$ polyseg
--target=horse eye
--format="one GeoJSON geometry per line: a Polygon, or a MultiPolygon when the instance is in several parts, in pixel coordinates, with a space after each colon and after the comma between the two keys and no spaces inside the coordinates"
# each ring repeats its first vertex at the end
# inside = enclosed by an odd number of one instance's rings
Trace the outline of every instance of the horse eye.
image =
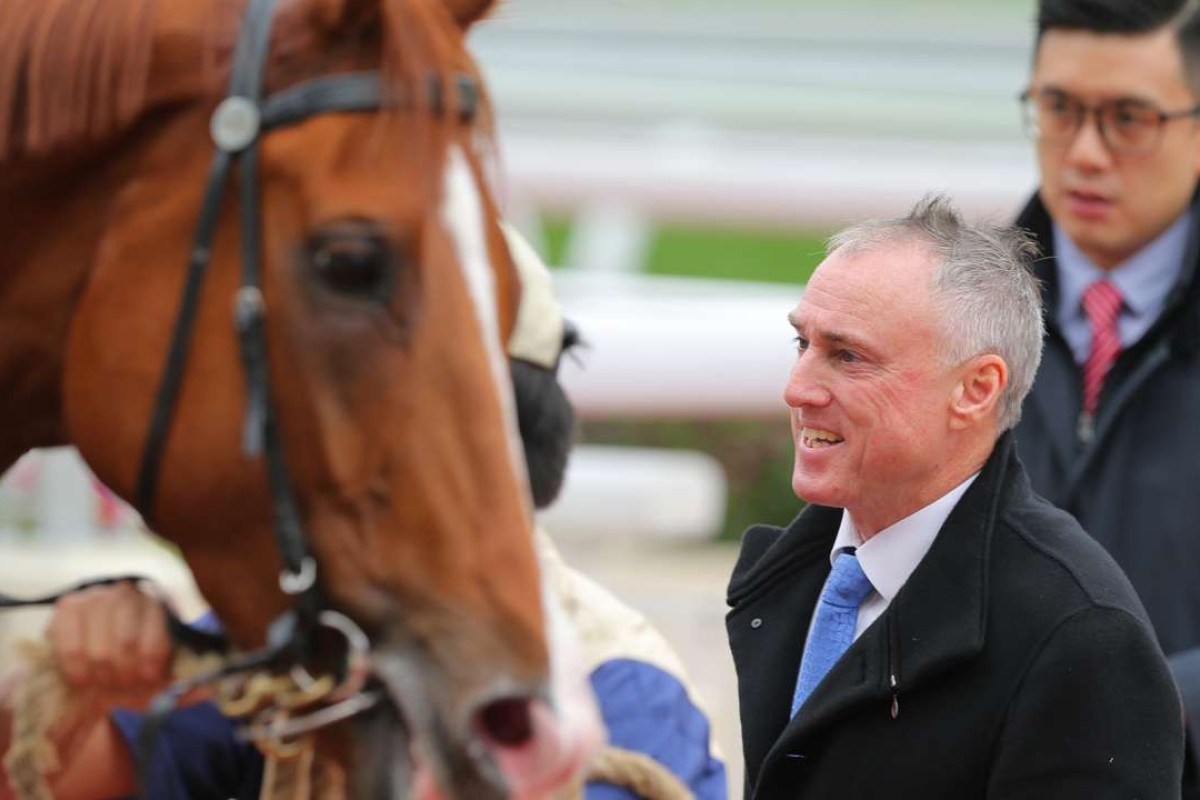
{"type": "Polygon", "coordinates": [[[307,249],[308,260],[317,279],[323,286],[336,293],[360,299],[385,299],[393,284],[395,259],[390,243],[384,234],[355,225],[343,230],[326,231],[313,237],[307,249]]]}

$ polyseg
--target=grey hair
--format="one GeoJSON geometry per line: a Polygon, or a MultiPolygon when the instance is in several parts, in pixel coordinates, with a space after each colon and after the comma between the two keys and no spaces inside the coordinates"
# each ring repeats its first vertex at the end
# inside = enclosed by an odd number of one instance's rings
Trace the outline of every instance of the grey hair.
{"type": "Polygon", "coordinates": [[[932,282],[932,295],[945,337],[941,357],[949,364],[959,364],[978,355],[995,354],[1004,360],[1010,376],[998,402],[998,425],[1001,432],[1014,427],[1020,419],[1022,402],[1030,390],[1042,356],[1044,331],[1039,285],[1029,266],[1039,250],[1029,235],[1012,227],[967,222],[945,196],[928,194],[904,217],[863,221],[831,237],[826,252],[841,250],[850,253],[875,250],[882,245],[911,239],[927,245],[939,260],[932,282]]]}

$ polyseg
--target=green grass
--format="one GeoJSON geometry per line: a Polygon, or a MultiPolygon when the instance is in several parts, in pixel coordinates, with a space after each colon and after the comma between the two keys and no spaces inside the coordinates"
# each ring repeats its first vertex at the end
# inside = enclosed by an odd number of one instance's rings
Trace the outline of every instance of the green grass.
{"type": "Polygon", "coordinates": [[[734,230],[663,227],[658,230],[649,254],[647,271],[654,274],[679,275],[709,278],[761,281],[792,284],[801,284],[807,281],[824,254],[824,236],[807,233],[750,232],[734,230]]]}
{"type": "Polygon", "coordinates": [[[571,222],[565,219],[542,219],[542,232],[546,249],[542,254],[548,265],[555,268],[561,266],[564,262],[571,229],[571,222]]]}
{"type": "MultiPolygon", "coordinates": [[[[674,225],[661,225],[655,229],[643,271],[653,274],[794,284],[805,283],[823,256],[825,233],[809,231],[786,232],[674,225]]],[[[549,264],[563,263],[571,230],[570,221],[556,219],[545,222],[544,229],[549,264]]]]}

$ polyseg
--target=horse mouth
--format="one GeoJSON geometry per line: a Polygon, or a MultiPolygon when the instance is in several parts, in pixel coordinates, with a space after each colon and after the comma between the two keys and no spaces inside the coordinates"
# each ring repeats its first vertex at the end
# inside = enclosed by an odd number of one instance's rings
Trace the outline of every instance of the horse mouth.
{"type": "Polygon", "coordinates": [[[367,688],[377,691],[382,700],[353,721],[356,761],[349,782],[351,797],[367,800],[502,800],[511,797],[508,783],[484,741],[476,732],[469,715],[448,714],[437,700],[448,695],[421,678],[418,670],[406,659],[385,659],[375,661],[375,675],[367,688]]]}
{"type": "Polygon", "coordinates": [[[407,800],[412,797],[415,768],[410,750],[411,732],[405,717],[382,685],[373,679],[368,688],[377,691],[382,700],[355,718],[351,726],[353,734],[355,759],[348,783],[351,797],[363,800],[407,800]]]}
{"type": "Polygon", "coordinates": [[[548,796],[573,783],[602,739],[591,695],[577,697],[572,683],[558,681],[552,664],[548,675],[503,657],[503,649],[463,645],[470,637],[451,637],[452,647],[440,646],[446,642],[395,628],[375,643],[351,649],[365,652],[350,673],[361,677],[343,684],[354,695],[342,700],[346,723],[340,750],[348,797],[376,800],[504,800],[513,796],[548,796]]]}

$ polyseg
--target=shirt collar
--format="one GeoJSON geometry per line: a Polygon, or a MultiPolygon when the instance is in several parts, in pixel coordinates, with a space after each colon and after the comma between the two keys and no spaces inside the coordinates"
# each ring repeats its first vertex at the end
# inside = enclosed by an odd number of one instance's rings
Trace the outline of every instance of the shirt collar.
{"type": "Polygon", "coordinates": [[[880,531],[864,543],[848,512],[843,511],[842,518],[830,557],[831,563],[844,549],[854,549],[863,570],[877,593],[889,603],[903,586],[929,549],[952,510],[979,474],[975,473],[941,497],[905,518],[880,531]]]}
{"type": "Polygon", "coordinates": [[[1082,294],[1093,282],[1106,278],[1112,281],[1121,292],[1125,306],[1134,316],[1141,316],[1159,307],[1179,278],[1191,227],[1191,210],[1185,212],[1161,234],[1111,271],[1102,270],[1081,251],[1059,225],[1053,225],[1053,240],[1059,278],[1060,317],[1082,316],[1082,294]]]}

